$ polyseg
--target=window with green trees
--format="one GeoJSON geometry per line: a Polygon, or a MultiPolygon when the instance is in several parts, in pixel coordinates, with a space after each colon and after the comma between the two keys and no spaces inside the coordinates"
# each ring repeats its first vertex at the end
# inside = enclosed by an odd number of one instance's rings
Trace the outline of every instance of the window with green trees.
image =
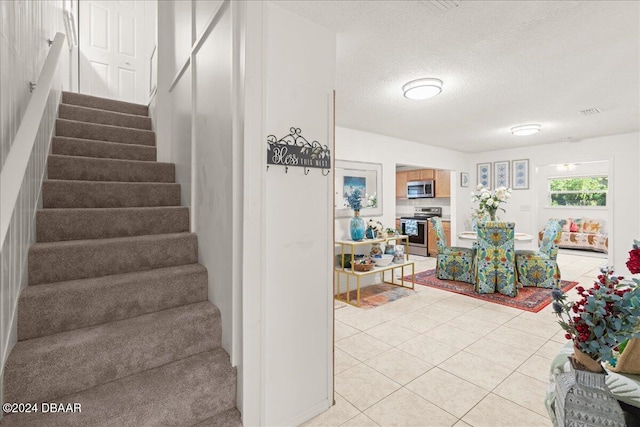
{"type": "Polygon", "coordinates": [[[607,202],[608,180],[608,176],[588,176],[586,177],[549,178],[549,193],[551,206],[590,206],[606,206],[607,202]]]}

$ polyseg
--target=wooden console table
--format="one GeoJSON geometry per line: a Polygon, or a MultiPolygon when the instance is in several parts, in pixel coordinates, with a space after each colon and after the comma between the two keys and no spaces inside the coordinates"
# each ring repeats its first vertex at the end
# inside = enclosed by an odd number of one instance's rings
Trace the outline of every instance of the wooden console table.
{"type": "Polygon", "coordinates": [[[340,265],[335,267],[335,272],[337,276],[335,283],[334,295],[335,299],[358,307],[360,306],[360,278],[367,276],[380,273],[382,277],[382,282],[397,286],[414,289],[415,283],[415,267],[413,261],[409,261],[408,244],[408,235],[400,235],[386,238],[372,239],[368,239],[356,242],[351,240],[336,240],[335,245],[340,246],[339,253],[336,249],[336,255],[341,257],[340,265]],[[355,256],[356,247],[369,246],[374,243],[387,244],[391,241],[398,242],[405,245],[405,261],[401,264],[392,263],[383,267],[375,267],[369,271],[355,271],[355,256]],[[342,275],[346,276],[346,290],[344,299],[340,298],[342,287],[342,275]],[[350,297],[352,276],[355,280],[355,284],[356,296],[355,300],[350,297]],[[404,280],[405,272],[405,268],[411,268],[411,281],[409,287],[409,282],[404,280]],[[340,267],[345,265],[345,255],[350,255],[350,268],[340,267]],[[396,269],[400,269],[401,275],[399,280],[395,279],[394,272],[396,269]],[[390,271],[390,277],[387,281],[385,272],[390,271]],[[351,250],[345,252],[345,246],[351,250]]]}

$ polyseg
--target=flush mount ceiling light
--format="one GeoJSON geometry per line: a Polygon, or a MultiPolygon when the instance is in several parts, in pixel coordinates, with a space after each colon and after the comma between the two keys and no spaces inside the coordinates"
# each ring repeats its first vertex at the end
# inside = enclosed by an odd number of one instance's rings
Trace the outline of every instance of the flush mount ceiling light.
{"type": "Polygon", "coordinates": [[[571,163],[563,163],[565,164],[560,164],[556,165],[556,170],[561,171],[569,171],[574,169],[576,165],[571,163]]]}
{"type": "Polygon", "coordinates": [[[435,78],[423,78],[411,81],[405,84],[402,89],[406,98],[420,100],[431,98],[441,93],[443,81],[435,78]]]}
{"type": "Polygon", "coordinates": [[[536,133],[540,131],[541,129],[541,125],[537,124],[527,124],[525,125],[521,125],[510,128],[513,135],[522,136],[531,135],[536,133]]]}

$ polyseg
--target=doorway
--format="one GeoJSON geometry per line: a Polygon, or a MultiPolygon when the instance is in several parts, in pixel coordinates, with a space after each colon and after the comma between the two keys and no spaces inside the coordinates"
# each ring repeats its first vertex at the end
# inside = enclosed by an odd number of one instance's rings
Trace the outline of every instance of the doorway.
{"type": "Polygon", "coordinates": [[[157,0],[138,1],[130,0],[110,1],[89,0],[79,3],[78,66],[79,93],[141,104],[147,103],[155,88],[155,70],[156,40],[157,0]]]}

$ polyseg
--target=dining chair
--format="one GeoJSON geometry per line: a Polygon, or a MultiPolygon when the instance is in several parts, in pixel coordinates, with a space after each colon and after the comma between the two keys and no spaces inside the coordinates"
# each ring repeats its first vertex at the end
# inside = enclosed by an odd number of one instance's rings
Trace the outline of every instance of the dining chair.
{"type": "Polygon", "coordinates": [[[502,294],[513,297],[517,295],[516,281],[514,223],[508,222],[489,221],[483,224],[478,224],[477,250],[475,260],[475,288],[477,293],[493,293],[497,291],[502,294]]]}
{"type": "Polygon", "coordinates": [[[557,264],[558,244],[561,238],[563,220],[552,219],[548,221],[544,231],[540,246],[538,251],[526,250],[520,250],[516,251],[516,261],[518,280],[523,286],[550,288],[559,287],[560,271],[557,264]]]}
{"type": "Polygon", "coordinates": [[[469,283],[474,283],[474,270],[473,266],[475,251],[474,249],[459,247],[448,247],[446,241],[443,226],[440,218],[435,217],[430,219],[436,239],[437,252],[436,275],[437,279],[462,281],[469,283]]]}

